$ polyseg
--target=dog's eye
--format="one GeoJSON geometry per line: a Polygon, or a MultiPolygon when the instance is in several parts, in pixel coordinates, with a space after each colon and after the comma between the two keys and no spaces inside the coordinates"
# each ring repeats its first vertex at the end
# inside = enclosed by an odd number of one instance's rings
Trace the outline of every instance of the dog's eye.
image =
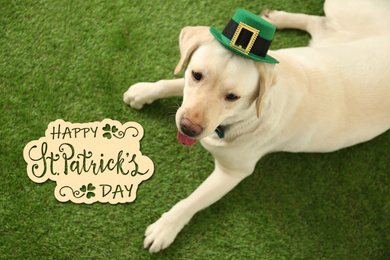
{"type": "Polygon", "coordinates": [[[194,80],[199,81],[202,79],[203,75],[202,74],[198,72],[192,71],[192,78],[193,76],[194,80]]]}
{"type": "Polygon", "coordinates": [[[235,101],[239,99],[241,97],[236,96],[236,95],[231,93],[231,94],[226,95],[225,99],[228,101],[235,101]]]}

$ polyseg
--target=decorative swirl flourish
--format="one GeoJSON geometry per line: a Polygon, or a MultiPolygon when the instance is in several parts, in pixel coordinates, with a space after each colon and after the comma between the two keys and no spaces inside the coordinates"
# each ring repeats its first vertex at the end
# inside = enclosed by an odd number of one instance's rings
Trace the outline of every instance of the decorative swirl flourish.
{"type": "Polygon", "coordinates": [[[72,193],[75,198],[80,198],[84,196],[86,194],[84,193],[83,192],[80,197],[80,193],[81,193],[79,190],[75,190],[75,191],[71,188],[73,187],[68,186],[64,186],[59,190],[59,194],[63,197],[67,196],[65,195],[67,194],[62,193],[62,191],[64,188],[68,188],[70,189],[72,193]]]}
{"type": "Polygon", "coordinates": [[[116,133],[118,134],[113,134],[116,138],[120,139],[124,138],[125,135],[127,130],[130,129],[134,129],[135,131],[136,132],[132,134],[133,137],[137,137],[139,133],[138,129],[136,127],[130,126],[131,127],[127,127],[124,131],[120,131],[116,133]]]}

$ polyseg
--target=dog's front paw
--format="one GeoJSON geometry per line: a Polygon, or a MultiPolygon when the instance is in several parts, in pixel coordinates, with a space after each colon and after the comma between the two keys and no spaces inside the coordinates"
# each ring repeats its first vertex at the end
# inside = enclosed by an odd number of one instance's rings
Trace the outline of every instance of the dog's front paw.
{"type": "Polygon", "coordinates": [[[138,83],[133,85],[124,93],[123,100],[126,104],[128,104],[133,108],[137,109],[141,109],[145,104],[151,104],[155,99],[155,94],[154,96],[155,88],[152,86],[156,83],[138,83]]]}
{"type": "Polygon", "coordinates": [[[145,233],[144,248],[149,248],[149,253],[156,253],[166,248],[173,242],[177,235],[184,226],[186,224],[181,221],[168,212],[164,213],[160,219],[148,227],[145,233]]]}

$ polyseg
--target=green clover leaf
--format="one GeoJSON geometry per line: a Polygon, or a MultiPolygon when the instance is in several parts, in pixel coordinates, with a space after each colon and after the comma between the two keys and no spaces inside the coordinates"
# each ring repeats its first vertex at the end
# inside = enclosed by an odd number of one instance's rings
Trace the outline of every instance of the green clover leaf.
{"type": "Polygon", "coordinates": [[[97,188],[91,183],[89,183],[88,186],[84,185],[80,188],[80,191],[84,193],[85,193],[87,192],[86,198],[87,197],[89,199],[95,196],[95,194],[93,191],[97,188]]]}

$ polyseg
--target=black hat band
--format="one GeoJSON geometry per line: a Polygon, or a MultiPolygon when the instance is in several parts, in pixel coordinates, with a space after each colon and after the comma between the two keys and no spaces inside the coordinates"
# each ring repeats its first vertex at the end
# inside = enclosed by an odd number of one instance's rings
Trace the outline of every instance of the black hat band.
{"type": "MultiPolygon", "coordinates": [[[[251,45],[250,49],[250,53],[254,54],[261,57],[266,57],[267,53],[272,41],[267,40],[257,35],[257,37],[254,42],[252,47],[251,45]]],[[[255,33],[251,31],[244,28],[241,28],[240,32],[236,39],[233,47],[237,46],[243,46],[243,48],[246,48],[251,42],[252,37],[255,33]]],[[[226,37],[231,40],[235,35],[238,28],[240,24],[235,21],[231,19],[228,24],[223,31],[222,34],[226,37]]]]}

